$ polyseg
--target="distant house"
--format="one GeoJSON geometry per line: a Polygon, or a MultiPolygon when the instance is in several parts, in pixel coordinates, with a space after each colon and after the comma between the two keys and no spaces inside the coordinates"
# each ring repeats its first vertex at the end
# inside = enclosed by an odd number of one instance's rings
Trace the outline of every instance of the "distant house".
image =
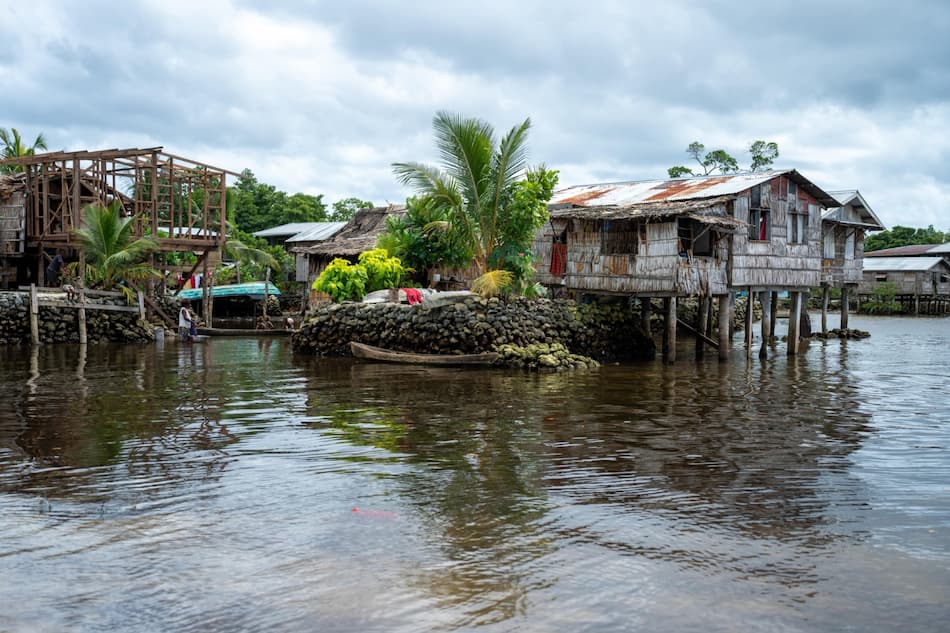
{"type": "Polygon", "coordinates": [[[938,256],[950,258],[950,243],[938,244],[909,245],[884,249],[865,253],[865,257],[927,257],[938,256]]]}
{"type": "Polygon", "coordinates": [[[829,192],[841,205],[826,210],[822,216],[822,285],[828,287],[842,288],[847,286],[856,287],[862,279],[862,263],[864,255],[864,242],[867,232],[883,230],[885,228],[858,190],[845,190],[829,192]]]}
{"type": "Polygon", "coordinates": [[[282,246],[288,251],[293,253],[295,257],[295,281],[306,282],[308,277],[308,258],[299,252],[301,247],[309,247],[330,239],[346,226],[346,222],[306,222],[302,223],[289,223],[255,232],[251,235],[267,240],[268,244],[282,246]]]}
{"type": "Polygon", "coordinates": [[[946,312],[950,301],[950,264],[941,256],[907,256],[903,257],[874,257],[865,259],[863,277],[859,289],[861,295],[870,295],[884,284],[892,284],[896,294],[896,299],[907,307],[912,303],[914,313],[946,312]],[[921,301],[925,303],[922,311],[921,301]]]}
{"type": "Polygon", "coordinates": [[[307,290],[320,274],[333,259],[342,258],[355,262],[361,252],[375,248],[377,237],[385,231],[388,217],[402,217],[406,211],[403,205],[390,205],[386,207],[369,208],[358,210],[350,221],[349,221],[329,239],[315,244],[295,246],[291,250],[299,257],[298,280],[305,281],[307,290]],[[306,269],[306,279],[299,273],[306,269]]]}
{"type": "Polygon", "coordinates": [[[821,210],[840,206],[840,202],[795,170],[637,182],[627,182],[574,186],[557,191],[549,202],[550,222],[538,234],[534,246],[541,259],[538,281],[554,287],[559,285],[576,294],[607,294],[667,299],[667,322],[674,313],[677,296],[726,297],[735,291],[770,293],[782,290],[791,292],[799,309],[802,293],[821,284],[822,250],[821,210]]]}
{"type": "Polygon", "coordinates": [[[345,224],[340,222],[299,222],[295,223],[288,223],[273,227],[257,231],[252,233],[253,236],[265,239],[269,245],[285,245],[287,241],[305,233],[324,234],[329,233],[329,238],[345,224]]]}

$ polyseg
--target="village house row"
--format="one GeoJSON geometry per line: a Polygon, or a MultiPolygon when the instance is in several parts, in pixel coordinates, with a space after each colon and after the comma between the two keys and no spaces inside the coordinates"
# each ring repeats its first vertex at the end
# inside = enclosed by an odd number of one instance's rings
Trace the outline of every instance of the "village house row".
{"type": "MultiPolygon", "coordinates": [[[[677,300],[697,296],[704,311],[718,306],[720,322],[730,323],[735,294],[759,297],[766,315],[762,322],[763,353],[771,336],[769,312],[776,292],[787,292],[791,300],[788,353],[798,352],[798,318],[810,289],[822,288],[826,306],[829,288],[840,288],[843,306],[867,277],[863,272],[865,233],[884,228],[858,190],[826,192],[797,171],[791,170],[574,186],[558,190],[550,202],[550,220],[537,234],[534,246],[539,258],[536,280],[561,294],[635,297],[647,319],[654,299],[662,302],[665,319],[665,358],[674,360],[677,300]]],[[[41,281],[50,249],[73,256],[70,231],[81,224],[81,208],[89,203],[121,200],[128,213],[139,218],[136,232],[160,236],[160,249],[195,251],[205,272],[219,263],[223,246],[224,193],[228,171],[165,153],[159,148],[87,152],[58,152],[3,161],[24,166],[24,173],[0,178],[0,280],[5,288],[41,281]],[[200,210],[185,202],[195,190],[205,192],[200,210]]],[[[372,247],[388,216],[405,212],[400,206],[362,210],[348,223],[313,223],[276,227],[257,233],[290,248],[297,256],[297,280],[309,285],[334,256],[354,259],[362,251],[372,247]]],[[[950,291],[950,270],[944,257],[932,265],[933,293],[945,295],[950,291]]],[[[465,284],[464,271],[436,271],[443,287],[465,284]]],[[[717,340],[721,357],[728,353],[729,338],[725,328],[717,340]]],[[[886,261],[874,266],[874,281],[887,277],[886,261]]],[[[841,312],[841,328],[847,328],[847,309],[841,312]]],[[[747,341],[751,346],[751,328],[746,328],[747,341]]]]}

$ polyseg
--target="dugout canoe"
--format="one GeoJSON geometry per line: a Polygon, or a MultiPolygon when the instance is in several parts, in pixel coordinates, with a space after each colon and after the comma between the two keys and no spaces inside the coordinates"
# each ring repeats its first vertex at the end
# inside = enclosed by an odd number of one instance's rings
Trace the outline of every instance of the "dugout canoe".
{"type": "Polygon", "coordinates": [[[389,350],[352,341],[350,345],[351,352],[354,357],[363,360],[392,363],[419,365],[454,366],[489,366],[498,360],[499,354],[492,352],[454,355],[446,354],[422,354],[389,350]]]}

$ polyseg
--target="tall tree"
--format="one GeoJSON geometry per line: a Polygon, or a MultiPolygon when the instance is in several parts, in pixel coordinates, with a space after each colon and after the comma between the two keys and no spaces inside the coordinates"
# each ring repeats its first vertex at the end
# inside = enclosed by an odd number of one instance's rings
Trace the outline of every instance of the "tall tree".
{"type": "MultiPolygon", "coordinates": [[[[694,140],[687,148],[686,152],[702,168],[702,172],[694,172],[691,168],[681,165],[677,165],[668,169],[669,178],[677,178],[685,176],[709,175],[717,172],[723,174],[739,172],[738,160],[723,149],[716,149],[707,152],[704,144],[694,140]]],[[[769,168],[779,155],[778,143],[756,140],[750,144],[748,150],[752,159],[748,170],[756,172],[769,168]]]]}
{"type": "Polygon", "coordinates": [[[322,195],[313,196],[308,194],[298,193],[291,196],[271,185],[259,182],[250,169],[245,169],[234,186],[229,189],[229,196],[233,197],[233,223],[243,231],[249,233],[291,222],[312,222],[326,220],[326,207],[322,200],[322,195]]]}
{"type": "Polygon", "coordinates": [[[882,231],[869,235],[865,240],[864,248],[866,252],[911,245],[942,244],[950,241],[950,230],[944,232],[937,230],[931,224],[926,228],[913,228],[898,225],[889,230],[882,231]]]}
{"type": "Polygon", "coordinates": [[[525,259],[530,257],[530,240],[523,239],[547,221],[546,203],[557,181],[557,173],[540,167],[532,171],[527,168],[527,137],[530,126],[530,118],[515,126],[497,142],[491,126],[482,120],[439,111],[432,121],[441,163],[438,167],[413,162],[393,164],[394,173],[402,183],[411,186],[421,195],[447,211],[449,219],[445,224],[446,230],[452,231],[455,240],[471,251],[473,267],[479,272],[506,270],[512,275],[526,274],[525,259]]]}
{"type": "MultiPolygon", "coordinates": [[[[37,149],[47,150],[46,142],[42,133],[37,136],[32,145],[28,146],[24,145],[23,140],[19,132],[15,127],[8,130],[4,128],[0,128],[0,141],[3,145],[2,151],[0,151],[0,158],[4,159],[35,155],[37,149]]],[[[5,165],[0,167],[0,173],[15,173],[23,171],[23,166],[17,165],[5,165]]]]}
{"type": "Polygon", "coordinates": [[[362,200],[355,197],[350,197],[333,203],[331,212],[328,219],[331,221],[349,221],[355,214],[358,210],[373,207],[373,202],[362,200]]]}

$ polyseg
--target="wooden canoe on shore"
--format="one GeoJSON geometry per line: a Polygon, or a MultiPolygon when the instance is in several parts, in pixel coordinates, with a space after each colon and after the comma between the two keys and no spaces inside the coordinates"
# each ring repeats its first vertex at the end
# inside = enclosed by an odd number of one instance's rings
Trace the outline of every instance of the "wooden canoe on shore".
{"type": "Polygon", "coordinates": [[[473,354],[450,355],[442,354],[423,354],[394,351],[355,342],[350,343],[351,352],[354,357],[362,360],[419,365],[456,366],[485,366],[493,364],[499,357],[498,353],[492,352],[473,354]]]}

